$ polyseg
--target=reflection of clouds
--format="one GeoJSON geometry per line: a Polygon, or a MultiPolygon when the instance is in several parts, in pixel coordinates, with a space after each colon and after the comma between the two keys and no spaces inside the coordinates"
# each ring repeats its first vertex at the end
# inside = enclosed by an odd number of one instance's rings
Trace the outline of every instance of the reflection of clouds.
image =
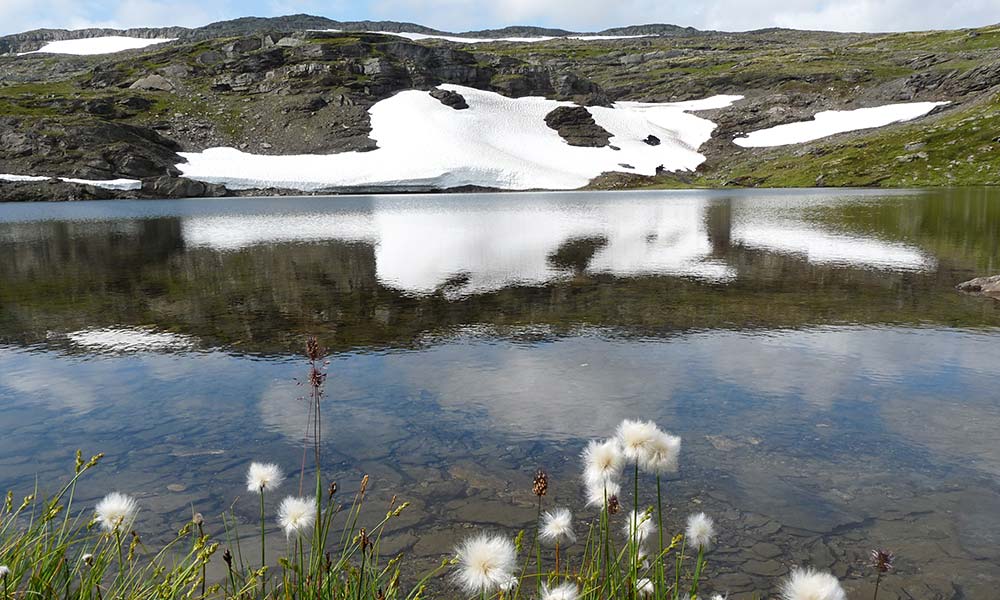
{"type": "Polygon", "coordinates": [[[935,260],[910,245],[886,242],[859,236],[826,232],[816,227],[800,224],[751,223],[742,224],[734,228],[731,239],[747,247],[784,253],[801,254],[810,263],[909,271],[922,271],[934,268],[935,260]]]}
{"type": "Polygon", "coordinates": [[[0,362],[3,366],[0,381],[0,405],[29,403],[55,409],[67,410],[75,414],[82,414],[92,410],[96,407],[99,394],[97,389],[78,378],[67,375],[55,368],[42,366],[35,355],[0,348],[0,362]]]}
{"type": "Polygon", "coordinates": [[[108,327],[81,330],[65,334],[67,338],[75,344],[93,352],[128,353],[134,352],[171,351],[187,350],[193,348],[195,344],[194,339],[189,336],[165,332],[158,332],[151,328],[125,327],[108,327]]]}
{"type": "MultiPolygon", "coordinates": [[[[924,403],[920,409],[933,412],[939,407],[926,389],[945,380],[950,384],[945,394],[968,398],[963,415],[976,415],[1000,427],[997,408],[983,404],[991,392],[989,365],[1000,364],[1000,347],[983,342],[985,336],[950,330],[879,330],[833,328],[804,331],[783,331],[755,335],[727,332],[697,334],[666,341],[636,343],[573,338],[542,345],[446,345],[420,353],[393,357],[384,377],[406,377],[410,386],[430,392],[446,410],[466,415],[486,415],[482,427],[497,428],[519,437],[563,439],[604,435],[623,417],[655,418],[669,425],[691,411],[718,410],[719,423],[698,425],[715,431],[732,416],[717,391],[763,407],[770,423],[797,422],[825,414],[840,403],[909,400],[924,403]]],[[[952,440],[959,440],[968,422],[950,422],[952,440]]],[[[913,423],[889,423],[889,429],[914,427],[913,423]]]]}

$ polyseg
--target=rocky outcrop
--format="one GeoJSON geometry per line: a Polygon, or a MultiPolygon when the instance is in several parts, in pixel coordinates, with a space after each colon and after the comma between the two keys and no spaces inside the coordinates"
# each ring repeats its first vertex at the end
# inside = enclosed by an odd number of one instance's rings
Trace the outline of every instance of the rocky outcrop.
{"type": "Polygon", "coordinates": [[[218,197],[229,195],[226,188],[220,185],[210,184],[181,177],[162,176],[152,179],[148,179],[143,182],[142,193],[150,197],[173,198],[218,197]]]}
{"type": "Polygon", "coordinates": [[[457,110],[462,110],[470,108],[464,97],[457,92],[449,90],[444,90],[435,88],[429,93],[432,97],[438,100],[443,104],[457,110]]]}
{"type": "Polygon", "coordinates": [[[955,287],[960,291],[972,294],[984,295],[1000,299],[1000,275],[988,277],[982,277],[961,283],[955,287]]]}
{"type": "Polygon", "coordinates": [[[604,147],[609,145],[611,134],[597,124],[588,110],[580,106],[559,106],[546,115],[545,122],[549,127],[557,131],[562,138],[570,145],[585,147],[604,147]]]}

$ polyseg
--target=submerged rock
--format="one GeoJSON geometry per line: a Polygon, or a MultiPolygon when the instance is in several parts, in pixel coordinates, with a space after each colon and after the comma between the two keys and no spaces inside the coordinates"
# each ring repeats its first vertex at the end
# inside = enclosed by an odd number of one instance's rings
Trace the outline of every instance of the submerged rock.
{"type": "Polygon", "coordinates": [[[967,293],[985,295],[1000,299],[1000,274],[994,276],[977,278],[958,284],[956,287],[959,291],[967,293]]]}

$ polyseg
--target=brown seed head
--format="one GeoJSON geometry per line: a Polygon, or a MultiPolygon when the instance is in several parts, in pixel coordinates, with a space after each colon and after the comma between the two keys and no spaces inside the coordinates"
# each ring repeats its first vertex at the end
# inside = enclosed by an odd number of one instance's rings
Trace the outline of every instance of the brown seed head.
{"type": "Polygon", "coordinates": [[[549,479],[547,474],[543,469],[538,469],[535,474],[533,482],[533,493],[540,498],[547,494],[548,486],[548,481],[549,479]]]}
{"type": "Polygon", "coordinates": [[[328,497],[332,499],[335,494],[337,493],[338,487],[337,483],[335,482],[331,482],[328,488],[328,497]]]}
{"type": "Polygon", "coordinates": [[[313,337],[308,337],[306,343],[306,356],[312,361],[316,361],[322,358],[324,354],[323,348],[319,344],[317,338],[313,337]]]}
{"type": "Polygon", "coordinates": [[[233,557],[229,549],[228,548],[224,551],[223,556],[223,560],[231,569],[233,557]]]}
{"type": "Polygon", "coordinates": [[[369,481],[369,477],[366,473],[362,479],[360,487],[359,494],[363,496],[366,492],[368,485],[369,481]]]}
{"type": "Polygon", "coordinates": [[[608,513],[612,515],[617,514],[620,510],[621,506],[617,495],[613,495],[608,499],[607,504],[608,513]]]}
{"type": "Polygon", "coordinates": [[[873,549],[870,554],[870,565],[875,569],[881,573],[885,573],[893,569],[894,565],[893,564],[895,557],[893,553],[887,550],[881,549],[873,549]]]}

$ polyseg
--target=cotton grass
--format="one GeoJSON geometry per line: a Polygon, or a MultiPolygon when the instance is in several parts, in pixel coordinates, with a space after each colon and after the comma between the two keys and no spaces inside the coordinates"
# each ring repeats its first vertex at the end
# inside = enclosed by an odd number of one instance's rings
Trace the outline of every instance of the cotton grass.
{"type": "Polygon", "coordinates": [[[564,583],[554,587],[543,585],[541,600],[578,600],[580,596],[576,584],[572,583],[564,583]]]}
{"type": "Polygon", "coordinates": [[[517,566],[516,551],[514,544],[508,539],[500,535],[488,534],[479,534],[465,541],[456,548],[456,556],[459,566],[455,576],[456,582],[468,593],[474,595],[491,593],[505,585],[509,586],[517,566]]]}
{"type": "Polygon", "coordinates": [[[566,508],[558,508],[551,511],[547,511],[542,514],[540,525],[539,536],[541,540],[551,544],[558,544],[562,545],[571,544],[576,541],[576,535],[573,529],[572,514],[570,510],[566,508]]]}
{"type": "Polygon", "coordinates": [[[711,541],[715,534],[714,521],[703,512],[689,516],[685,533],[685,540],[688,546],[700,550],[706,550],[710,547],[711,541]]]}
{"type": "Polygon", "coordinates": [[[301,536],[312,528],[315,518],[316,508],[315,501],[303,498],[288,496],[280,503],[278,511],[278,522],[284,530],[287,538],[294,536],[301,536]]]}
{"type": "Polygon", "coordinates": [[[795,568],[781,586],[781,600],[846,600],[847,596],[837,579],[828,573],[819,572],[812,569],[795,568]]]}
{"type": "Polygon", "coordinates": [[[264,491],[273,491],[280,486],[284,478],[282,471],[278,465],[269,463],[252,462],[248,470],[246,481],[248,491],[260,494],[264,491]]]}
{"type": "Polygon", "coordinates": [[[138,513],[138,505],[135,499],[119,492],[111,492],[102,499],[95,507],[96,520],[100,523],[101,528],[110,533],[119,532],[130,529],[138,513]]]}

